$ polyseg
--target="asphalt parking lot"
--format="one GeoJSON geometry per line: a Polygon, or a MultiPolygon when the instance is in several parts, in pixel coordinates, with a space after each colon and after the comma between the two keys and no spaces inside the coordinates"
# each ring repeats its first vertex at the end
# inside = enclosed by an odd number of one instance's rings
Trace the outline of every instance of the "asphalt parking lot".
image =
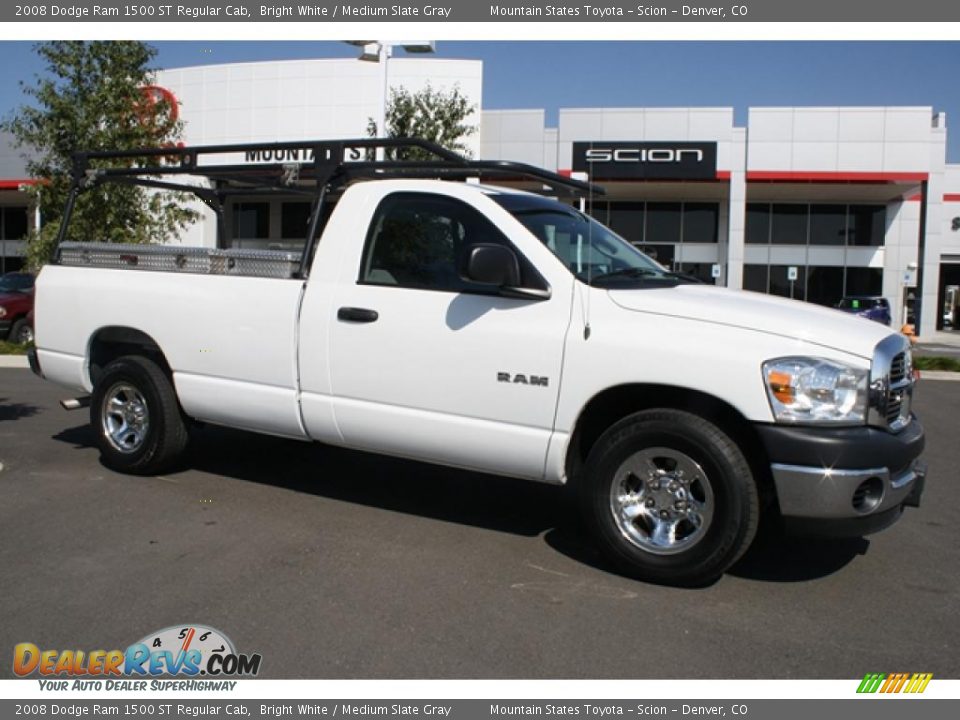
{"type": "Polygon", "coordinates": [[[960,382],[922,381],[915,406],[928,429],[929,478],[923,504],[886,532],[864,539],[826,542],[769,540],[707,589],[684,590],[640,584],[612,573],[594,553],[557,489],[211,427],[196,433],[188,469],[160,478],[131,478],[101,467],[83,411],[67,413],[56,402],[66,393],[21,369],[0,369],[0,659],[0,676],[10,677],[13,644],[29,641],[46,648],[120,649],[162,627],[197,622],[223,630],[242,652],[263,654],[262,677],[377,678],[857,678],[868,672],[933,672],[935,677],[960,677],[960,471],[960,382]]]}

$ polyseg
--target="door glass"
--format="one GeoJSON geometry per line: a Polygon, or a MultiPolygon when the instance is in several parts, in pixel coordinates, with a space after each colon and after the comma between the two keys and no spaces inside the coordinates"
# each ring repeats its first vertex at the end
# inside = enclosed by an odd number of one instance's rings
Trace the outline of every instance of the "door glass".
{"type": "MultiPolygon", "coordinates": [[[[368,235],[359,281],[363,284],[381,285],[451,292],[492,292],[490,287],[471,283],[461,278],[459,270],[464,251],[468,246],[481,243],[504,245],[517,252],[496,226],[474,208],[453,198],[422,193],[396,193],[386,197],[377,208],[368,235]]],[[[545,284],[525,258],[517,254],[521,269],[521,279],[524,287],[544,288],[545,284]]]]}

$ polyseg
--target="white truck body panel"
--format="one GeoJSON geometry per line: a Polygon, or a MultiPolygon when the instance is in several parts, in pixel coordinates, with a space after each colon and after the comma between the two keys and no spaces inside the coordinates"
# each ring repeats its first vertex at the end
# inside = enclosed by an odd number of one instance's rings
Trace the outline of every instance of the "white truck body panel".
{"type": "Polygon", "coordinates": [[[71,388],[88,392],[93,388],[88,370],[90,342],[99,330],[110,327],[135,328],[152,338],[162,350],[173,371],[179,398],[187,414],[200,420],[291,437],[305,437],[296,406],[295,317],[302,281],[285,280],[49,266],[41,274],[36,304],[36,321],[40,359],[47,377],[71,388]]]}
{"type": "Polygon", "coordinates": [[[50,266],[38,279],[37,320],[38,355],[46,377],[73,389],[90,391],[89,342],[102,327],[130,327],[146,333],[161,348],[173,371],[177,393],[185,412],[198,420],[294,438],[315,440],[460,467],[554,483],[564,483],[567,446],[581,411],[591,399],[608,388],[640,382],[697,390],[722,400],[752,422],[770,422],[773,418],[760,373],[763,361],[788,355],[814,355],[868,368],[874,346],[890,331],[871,322],[802,303],[749,293],[689,285],[661,289],[611,290],[581,285],[554,255],[479,186],[438,181],[388,180],[357,184],[345,191],[318,244],[309,281],[215,276],[50,266]],[[490,218],[551,285],[551,298],[545,301],[358,284],[362,249],[372,215],[382,197],[404,191],[441,194],[466,202],[490,218]],[[377,309],[379,321],[367,325],[338,322],[336,310],[344,305],[377,309]],[[497,372],[548,378],[546,386],[497,381],[497,372]]]}

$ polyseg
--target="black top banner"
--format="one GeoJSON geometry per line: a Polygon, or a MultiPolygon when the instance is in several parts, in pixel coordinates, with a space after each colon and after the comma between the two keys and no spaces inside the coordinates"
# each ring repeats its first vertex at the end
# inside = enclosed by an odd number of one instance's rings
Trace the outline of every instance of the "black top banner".
{"type": "Polygon", "coordinates": [[[941,0],[913,0],[908,3],[891,0],[737,0],[734,4],[677,2],[640,2],[596,0],[596,4],[581,3],[576,0],[527,0],[523,2],[498,2],[470,0],[437,0],[433,2],[333,2],[326,0],[307,2],[256,2],[249,0],[215,0],[182,2],[103,0],[93,3],[82,0],[51,2],[44,0],[22,2],[0,6],[0,22],[364,22],[545,22],[841,22],[939,22],[960,21],[960,3],[946,3],[941,0]]]}

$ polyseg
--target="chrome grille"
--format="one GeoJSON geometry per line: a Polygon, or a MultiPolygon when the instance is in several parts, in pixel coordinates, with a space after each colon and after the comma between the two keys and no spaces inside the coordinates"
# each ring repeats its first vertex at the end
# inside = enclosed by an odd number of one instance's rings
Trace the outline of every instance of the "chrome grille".
{"type": "Polygon", "coordinates": [[[892,426],[900,420],[905,398],[905,388],[901,387],[905,378],[907,368],[906,353],[898,353],[892,360],[889,373],[890,387],[887,398],[885,413],[887,424],[892,426]]]}
{"type": "Polygon", "coordinates": [[[902,398],[897,394],[892,394],[888,399],[886,411],[886,420],[888,425],[892,425],[900,419],[903,403],[902,398]]]}
{"type": "Polygon", "coordinates": [[[890,380],[891,384],[899,383],[903,380],[906,373],[906,353],[898,353],[893,359],[890,370],[890,380]]]}
{"type": "Polygon", "coordinates": [[[869,423],[875,426],[884,427],[893,432],[898,432],[909,424],[911,416],[911,404],[914,381],[911,364],[908,341],[903,336],[891,335],[876,346],[872,365],[870,385],[871,389],[869,423]]]}

